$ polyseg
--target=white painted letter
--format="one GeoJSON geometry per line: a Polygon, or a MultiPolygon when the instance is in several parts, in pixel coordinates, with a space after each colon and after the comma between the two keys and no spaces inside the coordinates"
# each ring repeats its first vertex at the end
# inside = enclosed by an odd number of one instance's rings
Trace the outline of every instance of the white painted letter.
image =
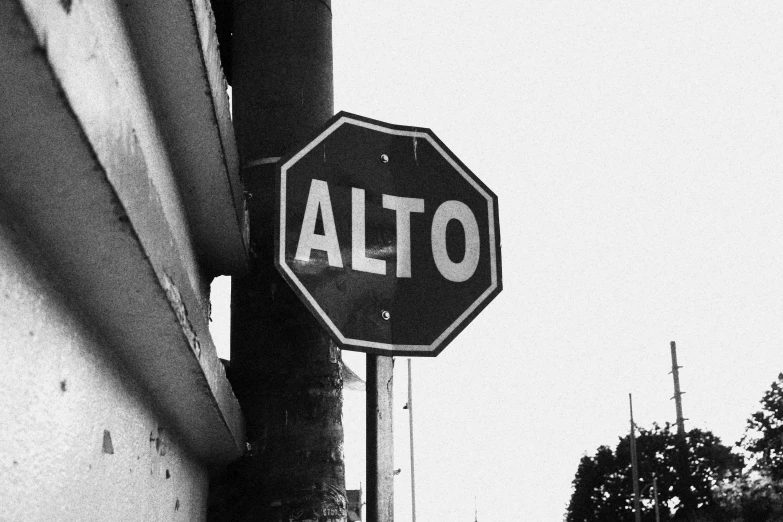
{"type": "Polygon", "coordinates": [[[478,264],[480,252],[480,242],[478,226],[476,219],[469,207],[463,203],[455,200],[449,200],[440,205],[433,218],[431,233],[432,250],[435,263],[441,274],[450,281],[457,282],[463,282],[469,279],[474,273],[478,264]],[[461,262],[455,263],[449,258],[446,242],[446,231],[448,222],[453,219],[459,220],[462,225],[465,236],[465,253],[461,262]]]}
{"type": "Polygon", "coordinates": [[[366,257],[365,216],[365,193],[364,189],[356,188],[352,188],[352,268],[355,270],[383,275],[386,273],[386,262],[383,260],[366,257]]]}
{"type": "Polygon", "coordinates": [[[396,273],[397,277],[411,277],[411,248],[410,225],[410,213],[415,212],[420,213],[424,212],[424,199],[410,198],[394,196],[383,194],[383,208],[392,209],[396,211],[396,231],[397,243],[396,247],[397,257],[397,266],[396,273]]]}
{"type": "Polygon", "coordinates": [[[313,179],[311,184],[301,230],[295,260],[309,262],[312,249],[326,251],[328,264],[333,267],[343,268],[343,266],[328,187],[325,181],[313,179]],[[324,235],[316,234],[315,230],[319,208],[320,209],[324,232],[324,235]]]}

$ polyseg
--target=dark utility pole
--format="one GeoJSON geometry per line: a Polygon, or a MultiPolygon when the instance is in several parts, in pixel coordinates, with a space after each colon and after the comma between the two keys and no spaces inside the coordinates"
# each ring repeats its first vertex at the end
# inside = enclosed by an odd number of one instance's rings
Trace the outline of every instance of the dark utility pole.
{"type": "Polygon", "coordinates": [[[210,496],[210,520],[273,522],[295,520],[342,521],[346,516],[343,452],[341,357],[339,350],[275,270],[272,256],[275,191],[275,163],[295,144],[307,138],[333,115],[331,0],[233,0],[231,70],[233,93],[233,116],[250,219],[251,276],[232,279],[231,362],[230,378],[245,415],[250,450],[247,456],[231,466],[221,480],[213,480],[210,496]]]}

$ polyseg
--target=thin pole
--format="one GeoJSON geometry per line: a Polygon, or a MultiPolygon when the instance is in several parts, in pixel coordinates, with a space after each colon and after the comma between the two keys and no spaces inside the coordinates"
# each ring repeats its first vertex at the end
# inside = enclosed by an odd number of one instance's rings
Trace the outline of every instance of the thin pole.
{"type": "Polygon", "coordinates": [[[655,505],[655,512],[656,522],[660,522],[659,504],[657,484],[657,476],[653,475],[653,486],[655,505]]]}
{"type": "Polygon", "coordinates": [[[393,507],[393,420],[392,416],[393,390],[393,357],[367,354],[366,359],[367,378],[366,383],[367,404],[366,409],[366,464],[367,486],[367,522],[393,522],[394,514],[393,507]]]}
{"type": "Polygon", "coordinates": [[[641,522],[640,503],[640,497],[638,471],[638,467],[635,434],[635,426],[633,416],[632,396],[629,392],[630,418],[630,444],[632,467],[633,493],[634,493],[634,504],[635,522],[641,522]]]}
{"type": "Polygon", "coordinates": [[[681,368],[677,363],[676,345],[674,341],[670,342],[672,365],[672,370],[671,372],[673,376],[674,386],[674,398],[676,407],[677,421],[678,436],[682,438],[685,434],[684,422],[681,398],[682,393],[680,389],[679,374],[679,368],[681,368]]]}
{"type": "Polygon", "coordinates": [[[408,403],[410,438],[410,456],[411,466],[410,470],[411,478],[411,490],[412,512],[412,522],[416,522],[415,490],[414,459],[414,446],[413,423],[413,412],[412,389],[412,382],[411,359],[408,357],[408,403]]]}

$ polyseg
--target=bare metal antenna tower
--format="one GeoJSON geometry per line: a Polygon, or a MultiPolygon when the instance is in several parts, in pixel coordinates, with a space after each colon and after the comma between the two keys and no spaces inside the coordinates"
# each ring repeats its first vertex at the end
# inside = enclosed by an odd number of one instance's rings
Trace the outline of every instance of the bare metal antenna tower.
{"type": "Polygon", "coordinates": [[[674,394],[673,398],[675,401],[676,407],[678,436],[685,437],[684,420],[682,409],[681,395],[685,392],[681,392],[679,380],[679,369],[682,367],[677,365],[676,344],[672,340],[670,344],[671,348],[672,370],[671,372],[673,376],[674,386],[674,394]]]}

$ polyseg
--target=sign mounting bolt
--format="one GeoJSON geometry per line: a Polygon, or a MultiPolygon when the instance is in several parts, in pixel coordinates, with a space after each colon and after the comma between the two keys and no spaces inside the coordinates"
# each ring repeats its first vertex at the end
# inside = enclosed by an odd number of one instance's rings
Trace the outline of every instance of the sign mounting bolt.
{"type": "Polygon", "coordinates": [[[381,312],[381,316],[384,321],[389,321],[391,317],[391,316],[390,312],[386,310],[382,310],[381,312]]]}
{"type": "Polygon", "coordinates": [[[380,157],[381,162],[385,164],[389,162],[389,156],[386,154],[382,154],[380,157]]]}

